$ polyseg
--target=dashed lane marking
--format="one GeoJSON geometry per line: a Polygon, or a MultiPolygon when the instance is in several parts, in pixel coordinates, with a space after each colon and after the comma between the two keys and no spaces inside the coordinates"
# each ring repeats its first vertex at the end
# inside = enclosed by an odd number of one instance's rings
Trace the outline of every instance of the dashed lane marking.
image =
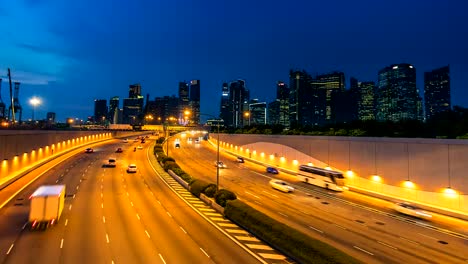
{"type": "Polygon", "coordinates": [[[248,233],[247,231],[238,229],[226,229],[227,232],[232,233],[243,234],[247,235],[248,233]]]}
{"type": "Polygon", "coordinates": [[[254,249],[269,250],[273,250],[272,248],[266,245],[252,244],[245,244],[250,248],[254,249]]]}
{"type": "Polygon", "coordinates": [[[255,237],[245,236],[234,236],[237,240],[244,241],[256,242],[260,242],[260,240],[255,237]]]}
{"type": "Polygon", "coordinates": [[[218,223],[219,226],[226,227],[230,227],[234,228],[238,226],[237,225],[229,223],[218,223]]]}
{"type": "Polygon", "coordinates": [[[286,257],[282,255],[276,254],[259,253],[258,253],[260,256],[266,259],[269,259],[282,260],[286,259],[286,257]]]}

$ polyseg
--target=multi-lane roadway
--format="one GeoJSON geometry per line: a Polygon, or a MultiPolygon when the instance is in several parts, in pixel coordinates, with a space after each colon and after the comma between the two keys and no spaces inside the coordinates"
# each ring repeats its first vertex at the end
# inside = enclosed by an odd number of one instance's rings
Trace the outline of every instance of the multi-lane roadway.
{"type": "Polygon", "coordinates": [[[84,153],[85,147],[67,155],[67,159],[59,158],[35,170],[13,184],[0,191],[0,200],[4,201],[10,196],[17,192],[12,200],[4,204],[0,211],[0,263],[200,263],[267,263],[241,246],[214,226],[202,216],[168,185],[156,171],[150,161],[152,157],[151,140],[143,144],[138,141],[125,143],[121,140],[115,140],[94,147],[94,153],[84,153]],[[31,231],[27,223],[29,208],[29,197],[37,187],[45,184],[65,184],[67,189],[66,193],[65,208],[59,221],[48,229],[31,231]],[[116,168],[104,167],[110,156],[117,160],[116,168]],[[126,168],[131,163],[136,164],[139,170],[135,173],[127,173],[126,168]],[[123,153],[114,153],[119,146],[123,149],[123,153]],[[37,178],[30,186],[24,183],[37,178]],[[140,144],[144,147],[135,151],[135,147],[140,144]]]}
{"type": "MultiPolygon", "coordinates": [[[[219,186],[234,191],[241,200],[276,219],[293,227],[315,238],[322,240],[367,263],[468,263],[468,222],[435,214],[431,221],[417,219],[399,214],[390,209],[391,203],[350,192],[336,193],[299,182],[294,176],[283,173],[272,175],[265,172],[265,168],[251,162],[237,163],[236,157],[221,152],[221,160],[227,165],[227,169],[220,169],[219,186]],[[280,178],[291,183],[297,190],[293,193],[283,193],[272,189],[267,182],[272,178],[280,178]]],[[[188,138],[199,137],[188,133],[184,136],[177,134],[172,140],[180,139],[180,148],[173,148],[173,140],[169,145],[170,154],[185,171],[194,177],[216,182],[216,168],[214,164],[216,157],[215,147],[205,140],[198,143],[188,138]]]]}

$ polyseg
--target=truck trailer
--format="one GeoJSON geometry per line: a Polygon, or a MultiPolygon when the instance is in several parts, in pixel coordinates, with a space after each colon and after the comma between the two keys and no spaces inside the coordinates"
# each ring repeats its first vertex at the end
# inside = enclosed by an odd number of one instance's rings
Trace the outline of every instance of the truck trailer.
{"type": "Polygon", "coordinates": [[[51,225],[52,225],[58,221],[60,217],[64,207],[65,193],[65,185],[43,185],[38,188],[30,197],[30,205],[29,222],[31,229],[40,228],[46,228],[51,225]]]}

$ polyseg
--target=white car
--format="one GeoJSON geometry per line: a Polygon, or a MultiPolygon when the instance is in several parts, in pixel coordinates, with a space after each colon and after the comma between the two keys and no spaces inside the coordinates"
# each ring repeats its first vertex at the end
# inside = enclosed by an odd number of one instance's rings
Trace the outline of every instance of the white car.
{"type": "Polygon", "coordinates": [[[294,188],[293,187],[289,185],[285,182],[281,180],[276,179],[272,179],[269,183],[272,188],[285,192],[293,192],[294,190],[294,188]]]}
{"type": "Polygon", "coordinates": [[[137,149],[142,149],[143,148],[140,144],[139,146],[138,144],[137,149]]]}
{"type": "Polygon", "coordinates": [[[422,209],[408,203],[395,203],[393,207],[394,210],[402,214],[403,214],[419,218],[426,219],[432,218],[432,216],[429,212],[422,210],[422,209]]]}
{"type": "Polygon", "coordinates": [[[200,143],[200,141],[197,137],[197,139],[195,139],[195,143],[198,144],[200,143]]]}
{"type": "Polygon", "coordinates": [[[215,160],[214,165],[220,168],[227,168],[226,163],[225,165],[222,161],[216,162],[215,160]]]}
{"type": "Polygon", "coordinates": [[[127,173],[136,173],[137,171],[137,166],[134,164],[130,164],[127,169],[127,173]]]}
{"type": "Polygon", "coordinates": [[[128,139],[124,139],[123,142],[124,143],[128,143],[128,139]]]}

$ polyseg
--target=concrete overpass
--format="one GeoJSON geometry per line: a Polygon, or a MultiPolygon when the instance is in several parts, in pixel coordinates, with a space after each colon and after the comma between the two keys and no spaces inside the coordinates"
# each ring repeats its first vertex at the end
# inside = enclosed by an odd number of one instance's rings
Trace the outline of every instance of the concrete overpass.
{"type": "MultiPolygon", "coordinates": [[[[220,134],[220,145],[222,149],[247,158],[286,170],[297,171],[299,165],[311,163],[315,166],[324,168],[328,166],[334,170],[342,171],[347,178],[347,182],[351,189],[388,199],[405,200],[445,211],[447,214],[468,217],[468,140],[427,139],[343,137],[303,136],[220,134]]],[[[216,136],[212,136],[210,140],[216,143],[216,136]]]]}

